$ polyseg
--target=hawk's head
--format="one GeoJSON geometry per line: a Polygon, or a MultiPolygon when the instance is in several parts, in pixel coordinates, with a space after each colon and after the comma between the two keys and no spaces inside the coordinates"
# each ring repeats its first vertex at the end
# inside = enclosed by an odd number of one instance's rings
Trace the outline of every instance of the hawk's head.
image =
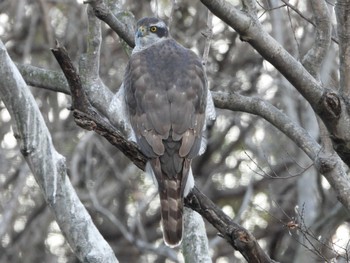
{"type": "Polygon", "coordinates": [[[147,17],[140,19],[137,23],[137,29],[135,35],[135,42],[136,46],[135,47],[136,51],[141,50],[148,47],[157,42],[165,39],[168,38],[169,34],[168,29],[164,21],[154,17],[147,17]]]}

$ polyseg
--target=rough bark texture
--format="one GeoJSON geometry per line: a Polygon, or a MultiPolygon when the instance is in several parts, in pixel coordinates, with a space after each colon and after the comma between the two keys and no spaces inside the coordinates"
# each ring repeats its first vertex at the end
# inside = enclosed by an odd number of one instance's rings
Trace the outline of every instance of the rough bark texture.
{"type": "Polygon", "coordinates": [[[52,139],[48,129],[40,113],[40,111],[34,99],[22,77],[8,55],[2,42],[0,40],[0,59],[2,62],[0,66],[0,75],[4,77],[0,84],[0,95],[4,103],[11,113],[16,125],[16,136],[21,145],[21,151],[42,190],[45,199],[48,205],[55,216],[56,220],[72,249],[81,262],[92,263],[107,262],[118,262],[111,248],[103,238],[92,221],[90,216],[76,194],[67,175],[66,161],[64,157],[56,151],[52,143],[52,139]]]}

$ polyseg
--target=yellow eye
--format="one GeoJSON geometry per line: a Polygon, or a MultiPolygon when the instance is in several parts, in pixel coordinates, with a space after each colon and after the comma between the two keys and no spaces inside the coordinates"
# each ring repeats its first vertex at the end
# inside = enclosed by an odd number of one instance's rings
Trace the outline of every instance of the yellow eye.
{"type": "Polygon", "coordinates": [[[150,29],[151,32],[154,33],[157,31],[157,27],[155,26],[151,26],[150,29]]]}

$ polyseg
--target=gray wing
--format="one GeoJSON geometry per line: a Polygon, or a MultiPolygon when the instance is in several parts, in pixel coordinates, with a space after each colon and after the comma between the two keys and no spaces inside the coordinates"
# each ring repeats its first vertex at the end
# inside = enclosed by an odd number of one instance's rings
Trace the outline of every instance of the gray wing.
{"type": "Polygon", "coordinates": [[[200,60],[193,52],[180,46],[173,40],[169,39],[154,45],[142,51],[133,54],[127,67],[124,80],[126,103],[128,110],[130,121],[136,136],[137,141],[143,153],[151,159],[164,154],[164,141],[171,137],[172,141],[181,141],[178,154],[182,157],[186,157],[191,159],[198,154],[200,148],[202,131],[205,121],[205,112],[207,100],[207,85],[205,73],[200,60]]]}

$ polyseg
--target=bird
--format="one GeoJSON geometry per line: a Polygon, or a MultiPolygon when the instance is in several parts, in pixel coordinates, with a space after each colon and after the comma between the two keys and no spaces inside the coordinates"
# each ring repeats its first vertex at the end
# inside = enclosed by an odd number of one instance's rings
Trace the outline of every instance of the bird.
{"type": "Polygon", "coordinates": [[[170,36],[168,27],[164,21],[155,17],[145,17],[136,22],[135,45],[126,68],[122,86],[124,98],[126,117],[133,133],[132,137],[148,160],[146,169],[156,180],[160,201],[163,237],[165,244],[171,247],[176,247],[181,243],[183,235],[183,213],[184,199],[194,186],[194,180],[191,165],[193,159],[204,151],[206,143],[205,130],[207,119],[215,119],[215,110],[209,90],[205,69],[200,58],[192,51],[182,46],[170,36]]]}

